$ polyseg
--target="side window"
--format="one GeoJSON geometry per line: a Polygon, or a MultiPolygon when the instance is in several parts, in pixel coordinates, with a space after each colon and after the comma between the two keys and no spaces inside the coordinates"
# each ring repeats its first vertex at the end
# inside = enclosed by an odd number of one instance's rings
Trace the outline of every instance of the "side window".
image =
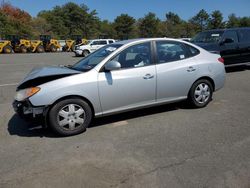
{"type": "Polygon", "coordinates": [[[230,31],[225,31],[224,36],[223,34],[223,39],[228,38],[234,39],[233,40],[236,44],[238,41],[238,37],[236,31],[232,31],[228,30],[230,31]]]}
{"type": "Polygon", "coordinates": [[[182,43],[167,41],[159,41],[161,42],[156,42],[156,46],[157,50],[158,59],[157,63],[166,63],[174,61],[182,60],[183,59],[188,58],[188,56],[182,43]]]}
{"type": "Polygon", "coordinates": [[[121,52],[112,59],[112,60],[117,61],[121,64],[121,68],[130,68],[147,66],[152,64],[151,55],[151,47],[150,42],[145,43],[139,44],[129,47],[121,52]]]}
{"type": "Polygon", "coordinates": [[[250,29],[243,29],[239,30],[239,38],[240,42],[250,42],[250,29]]]}
{"type": "Polygon", "coordinates": [[[109,39],[109,44],[114,43],[114,41],[110,40],[109,39]]]}
{"type": "Polygon", "coordinates": [[[185,44],[186,48],[189,52],[189,57],[192,57],[197,55],[201,52],[199,50],[194,47],[191,46],[187,44],[185,44]]]}
{"type": "Polygon", "coordinates": [[[99,41],[94,41],[93,40],[92,45],[99,45],[99,41]]]}
{"type": "Polygon", "coordinates": [[[101,40],[103,41],[99,41],[99,45],[106,45],[107,43],[107,41],[105,40],[101,40]]]}

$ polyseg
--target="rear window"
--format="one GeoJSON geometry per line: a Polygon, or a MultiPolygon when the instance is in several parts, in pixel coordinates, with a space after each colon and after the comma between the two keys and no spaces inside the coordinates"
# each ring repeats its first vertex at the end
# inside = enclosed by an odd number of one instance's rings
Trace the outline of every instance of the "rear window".
{"type": "Polygon", "coordinates": [[[243,29],[239,30],[239,38],[240,42],[250,42],[250,29],[243,29]]]}
{"type": "Polygon", "coordinates": [[[191,38],[191,42],[198,43],[217,43],[221,38],[224,32],[225,31],[207,31],[199,33],[192,39],[191,38]]]}
{"type": "Polygon", "coordinates": [[[189,57],[192,57],[197,55],[201,52],[199,50],[194,47],[191,46],[187,44],[185,44],[186,47],[189,53],[189,57]]]}

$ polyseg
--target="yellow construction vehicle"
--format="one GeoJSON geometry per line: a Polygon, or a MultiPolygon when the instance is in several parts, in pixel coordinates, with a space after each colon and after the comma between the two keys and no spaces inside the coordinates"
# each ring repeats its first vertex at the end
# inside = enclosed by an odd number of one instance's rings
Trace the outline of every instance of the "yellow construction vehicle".
{"type": "Polygon", "coordinates": [[[46,52],[56,52],[60,47],[61,49],[61,46],[58,40],[54,39],[53,38],[52,40],[50,35],[40,35],[40,40],[42,41],[43,45],[44,48],[46,52]]]}
{"type": "Polygon", "coordinates": [[[26,37],[21,37],[17,35],[9,35],[7,36],[6,37],[7,41],[10,41],[11,45],[12,48],[14,52],[19,53],[26,53],[30,50],[31,44],[32,43],[28,40],[24,38],[26,37]]]}
{"type": "Polygon", "coordinates": [[[81,37],[83,36],[79,35],[72,35],[71,37],[67,37],[69,38],[65,40],[65,44],[62,49],[62,50],[66,52],[74,51],[74,49],[75,45],[82,44],[87,44],[87,40],[81,37]]]}
{"type": "Polygon", "coordinates": [[[31,40],[30,43],[31,41],[31,46],[30,51],[34,53],[36,52],[39,53],[43,53],[45,50],[43,44],[44,43],[40,40],[31,40]]]}
{"type": "Polygon", "coordinates": [[[13,51],[12,47],[11,46],[11,42],[6,40],[0,40],[0,53],[12,53],[13,51]]]}

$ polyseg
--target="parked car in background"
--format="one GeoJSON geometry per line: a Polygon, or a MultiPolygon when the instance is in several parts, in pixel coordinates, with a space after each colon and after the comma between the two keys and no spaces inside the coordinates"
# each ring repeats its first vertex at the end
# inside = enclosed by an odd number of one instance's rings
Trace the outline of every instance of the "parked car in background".
{"type": "Polygon", "coordinates": [[[98,39],[94,40],[89,40],[87,44],[86,45],[84,44],[80,44],[75,46],[75,50],[74,51],[76,56],[82,56],[84,57],[100,48],[108,44],[111,44],[115,42],[115,40],[113,39],[98,39]]]}
{"type": "Polygon", "coordinates": [[[216,53],[221,55],[225,62],[224,63],[226,67],[240,65],[249,64],[250,62],[250,28],[233,28],[229,29],[220,29],[205,31],[197,34],[191,41],[193,43],[213,53],[216,53]]]}
{"type": "Polygon", "coordinates": [[[198,108],[205,107],[212,99],[213,92],[223,87],[225,79],[225,70],[222,58],[219,55],[210,53],[203,49],[193,44],[181,40],[162,38],[157,39],[140,39],[116,42],[105,46],[87,56],[71,67],[46,67],[34,70],[18,85],[16,96],[13,105],[14,109],[20,116],[25,118],[30,116],[34,118],[42,117],[55,132],[61,135],[73,135],[83,132],[90,124],[93,117],[98,117],[131,110],[184,100],[188,100],[193,106],[198,108]]]}

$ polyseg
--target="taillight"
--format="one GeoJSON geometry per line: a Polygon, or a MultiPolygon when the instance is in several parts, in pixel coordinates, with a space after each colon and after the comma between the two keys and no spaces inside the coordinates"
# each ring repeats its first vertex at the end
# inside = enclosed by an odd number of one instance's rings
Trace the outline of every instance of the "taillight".
{"type": "Polygon", "coordinates": [[[221,56],[219,59],[218,57],[218,61],[222,63],[224,63],[224,60],[221,56]]]}

